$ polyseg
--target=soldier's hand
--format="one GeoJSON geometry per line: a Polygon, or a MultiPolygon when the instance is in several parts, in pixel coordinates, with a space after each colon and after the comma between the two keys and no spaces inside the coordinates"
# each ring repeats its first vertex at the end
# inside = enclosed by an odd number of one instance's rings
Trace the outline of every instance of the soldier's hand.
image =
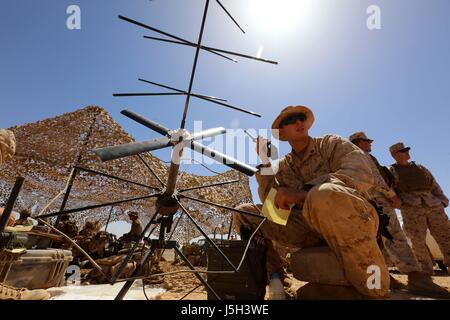
{"type": "Polygon", "coordinates": [[[296,189],[287,188],[283,187],[283,188],[278,189],[275,199],[275,204],[277,208],[285,209],[289,210],[293,204],[294,205],[302,206],[302,205],[306,198],[307,192],[302,190],[303,191],[294,190],[296,189]]]}
{"type": "Polygon", "coordinates": [[[392,207],[395,208],[399,209],[401,204],[400,199],[399,200],[398,196],[395,196],[390,199],[392,207]]]}
{"type": "Polygon", "coordinates": [[[267,164],[270,162],[268,157],[267,155],[266,146],[268,142],[268,140],[260,136],[258,136],[256,144],[256,151],[261,160],[263,164],[267,164]]]}

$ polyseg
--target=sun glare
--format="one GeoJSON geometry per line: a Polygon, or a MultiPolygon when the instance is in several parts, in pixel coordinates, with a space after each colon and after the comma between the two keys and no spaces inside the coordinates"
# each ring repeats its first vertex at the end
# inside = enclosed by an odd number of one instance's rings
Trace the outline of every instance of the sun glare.
{"type": "Polygon", "coordinates": [[[314,18],[317,8],[317,0],[253,0],[249,2],[250,8],[251,16],[258,28],[265,33],[276,34],[282,36],[295,31],[299,28],[305,29],[305,28],[309,29],[314,20],[314,18]]]}

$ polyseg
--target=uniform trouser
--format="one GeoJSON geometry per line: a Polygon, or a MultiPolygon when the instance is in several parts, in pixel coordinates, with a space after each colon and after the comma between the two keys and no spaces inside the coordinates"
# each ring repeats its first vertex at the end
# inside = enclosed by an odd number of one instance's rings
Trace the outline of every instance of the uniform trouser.
{"type": "Polygon", "coordinates": [[[429,229],[432,236],[433,236],[444,256],[444,263],[450,266],[450,225],[448,221],[448,218],[442,206],[430,207],[414,207],[404,206],[401,209],[406,235],[411,239],[413,250],[419,262],[421,263],[423,271],[433,274],[433,264],[426,243],[427,228],[429,229]]]}
{"type": "MultiPolygon", "coordinates": [[[[389,274],[384,259],[376,241],[376,237],[378,226],[378,217],[374,208],[362,197],[352,189],[331,183],[326,183],[310,190],[305,201],[302,211],[293,211],[290,216],[287,225],[283,226],[267,221],[260,228],[263,237],[267,240],[272,240],[283,246],[298,248],[312,247],[327,244],[343,267],[346,279],[363,295],[376,298],[387,296],[389,288],[389,274]],[[374,288],[368,285],[369,277],[373,274],[369,271],[375,266],[379,268],[380,286],[374,288]]],[[[271,245],[271,241],[267,241],[268,246],[267,255],[267,267],[269,272],[280,271],[282,267],[280,257],[271,245]]],[[[242,214],[235,214],[236,229],[242,224],[255,228],[262,221],[257,218],[242,214]]],[[[239,205],[239,209],[254,213],[259,213],[257,207],[251,204],[239,205]]]]}
{"type": "Polygon", "coordinates": [[[383,206],[383,212],[389,216],[389,221],[388,230],[393,237],[394,241],[392,242],[384,238],[384,245],[383,254],[387,260],[391,261],[393,265],[402,273],[418,272],[421,271],[421,267],[412,249],[409,245],[397,217],[395,210],[391,206],[384,204],[383,206]]]}

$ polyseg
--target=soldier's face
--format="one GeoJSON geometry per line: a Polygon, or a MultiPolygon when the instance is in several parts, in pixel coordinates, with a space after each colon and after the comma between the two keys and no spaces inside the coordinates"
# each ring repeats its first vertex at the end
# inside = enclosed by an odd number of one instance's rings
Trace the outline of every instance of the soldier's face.
{"type": "Polygon", "coordinates": [[[357,144],[359,148],[366,152],[371,152],[371,144],[370,140],[359,140],[358,144],[357,144]]]}
{"type": "Polygon", "coordinates": [[[393,154],[393,156],[397,163],[407,163],[410,158],[409,150],[404,150],[397,152],[393,154]]]}
{"type": "Polygon", "coordinates": [[[285,125],[279,129],[279,133],[280,137],[288,141],[289,142],[298,140],[308,136],[308,129],[305,122],[303,121],[298,120],[294,123],[285,125]]]}

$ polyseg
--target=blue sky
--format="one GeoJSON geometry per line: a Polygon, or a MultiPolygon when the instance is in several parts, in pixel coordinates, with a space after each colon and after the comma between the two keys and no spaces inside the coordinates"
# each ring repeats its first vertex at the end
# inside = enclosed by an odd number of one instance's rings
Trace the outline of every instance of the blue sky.
{"type": "MultiPolygon", "coordinates": [[[[245,36],[234,26],[215,1],[211,1],[204,38],[205,45],[256,55],[259,48],[263,47],[263,57],[279,61],[277,66],[239,58],[236,64],[205,52],[201,52],[193,91],[227,98],[230,103],[261,113],[263,117],[258,118],[197,100],[192,100],[187,120],[187,128],[192,129],[194,120],[203,120],[203,127],[223,126],[227,128],[268,128],[280,109],[288,105],[303,104],[312,107],[317,120],[311,131],[312,135],[336,133],[346,137],[354,131],[363,130],[374,139],[373,152],[384,165],[392,163],[387,147],[396,142],[403,141],[412,147],[411,158],[430,168],[446,194],[450,194],[449,148],[450,128],[447,123],[450,118],[448,103],[450,99],[450,43],[448,39],[450,2],[446,0],[316,0],[312,1],[294,0],[221,0],[246,30],[245,36]],[[378,5],[381,10],[381,30],[369,30],[366,25],[368,5],[378,5]]],[[[138,27],[119,20],[116,15],[121,14],[193,41],[197,39],[205,0],[1,0],[0,5],[0,127],[8,127],[48,118],[89,105],[99,105],[107,109],[120,124],[137,139],[147,139],[158,135],[120,115],[120,109],[129,108],[171,128],[178,128],[184,104],[184,97],[161,97],[113,98],[113,92],[155,92],[160,91],[136,80],[143,78],[187,90],[195,50],[143,39],[143,35],[158,36],[138,27]],[[67,30],[67,7],[73,3],[81,8],[81,30],[67,30]]],[[[196,164],[184,168],[199,174],[211,174],[196,164]]],[[[157,151],[156,155],[165,160],[169,159],[168,151],[157,151]]],[[[288,146],[282,143],[280,153],[289,152],[288,146]]],[[[224,166],[214,165],[213,170],[224,171],[224,166]]],[[[254,179],[251,190],[255,191],[254,179]]]]}

